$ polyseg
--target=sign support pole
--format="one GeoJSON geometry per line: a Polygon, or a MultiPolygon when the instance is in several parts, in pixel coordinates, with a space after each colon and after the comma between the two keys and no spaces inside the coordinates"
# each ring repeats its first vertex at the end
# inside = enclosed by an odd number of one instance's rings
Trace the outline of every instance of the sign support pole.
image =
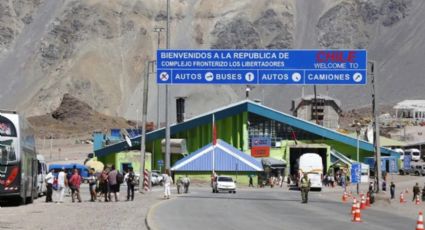
{"type": "MultiPolygon", "coordinates": [[[[165,152],[165,168],[166,174],[167,172],[170,177],[170,128],[168,112],[169,100],[169,88],[168,83],[165,87],[165,118],[166,124],[165,137],[166,141],[165,152]]],[[[166,35],[166,49],[169,49],[170,45],[170,0],[167,0],[167,14],[166,35]]]]}
{"type": "Polygon", "coordinates": [[[376,186],[375,190],[377,194],[381,190],[379,189],[380,183],[381,166],[381,154],[380,149],[379,120],[378,115],[379,117],[379,109],[377,105],[378,104],[377,99],[376,79],[375,70],[374,71],[375,65],[375,61],[371,61],[367,64],[369,64],[369,68],[372,84],[372,106],[374,121],[373,123],[374,127],[374,139],[375,159],[375,165],[376,163],[375,172],[376,186]]]}

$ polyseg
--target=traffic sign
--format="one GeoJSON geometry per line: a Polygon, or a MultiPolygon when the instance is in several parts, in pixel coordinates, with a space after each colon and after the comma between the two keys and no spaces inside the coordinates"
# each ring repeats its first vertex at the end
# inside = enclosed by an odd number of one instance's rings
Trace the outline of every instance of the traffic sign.
{"type": "Polygon", "coordinates": [[[164,161],[162,160],[158,160],[157,163],[159,166],[163,166],[164,165],[164,161]]]}
{"type": "Polygon", "coordinates": [[[351,168],[351,183],[354,184],[360,183],[361,169],[361,164],[359,163],[352,163],[351,168]]]}
{"type": "Polygon", "coordinates": [[[251,146],[269,146],[270,148],[271,144],[271,138],[269,137],[252,137],[251,140],[251,146]]]}
{"type": "Polygon", "coordinates": [[[286,84],[309,85],[315,84],[338,85],[363,85],[367,83],[367,54],[366,50],[157,50],[157,84],[164,84],[262,84],[267,85],[286,84]]]}

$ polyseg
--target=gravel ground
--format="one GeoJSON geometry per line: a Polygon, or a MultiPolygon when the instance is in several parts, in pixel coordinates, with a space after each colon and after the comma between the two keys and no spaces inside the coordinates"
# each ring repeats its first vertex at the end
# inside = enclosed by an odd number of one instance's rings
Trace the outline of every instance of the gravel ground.
{"type": "MultiPolygon", "coordinates": [[[[155,187],[152,192],[145,194],[141,194],[136,191],[134,201],[125,202],[126,196],[126,187],[121,187],[120,202],[89,202],[88,186],[83,184],[82,191],[83,203],[71,203],[71,196],[66,196],[63,203],[45,203],[45,196],[35,200],[34,204],[19,206],[13,206],[9,204],[0,208],[0,229],[60,229],[146,229],[145,220],[149,207],[158,202],[162,201],[162,187],[155,187]]],[[[56,196],[53,196],[54,201],[56,196]]]]}

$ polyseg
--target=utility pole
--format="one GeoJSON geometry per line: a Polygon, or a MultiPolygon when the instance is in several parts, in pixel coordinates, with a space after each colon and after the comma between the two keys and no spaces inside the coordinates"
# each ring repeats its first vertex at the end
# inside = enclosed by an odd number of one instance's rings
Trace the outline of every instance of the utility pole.
{"type": "Polygon", "coordinates": [[[143,178],[142,180],[139,180],[139,191],[141,194],[144,190],[144,175],[146,158],[146,152],[145,154],[146,146],[146,125],[147,117],[148,99],[149,79],[150,73],[154,73],[154,68],[155,62],[153,61],[146,61],[145,68],[145,74],[146,78],[144,79],[143,88],[143,95],[142,102],[143,100],[142,115],[142,125],[141,146],[141,162],[140,173],[140,177],[143,178]]]}
{"type": "MultiPolygon", "coordinates": [[[[160,94],[160,85],[157,85],[157,118],[156,124],[157,128],[157,130],[160,126],[159,104],[160,94]]],[[[165,28],[161,27],[155,27],[153,31],[157,33],[157,50],[161,49],[160,48],[161,32],[165,30],[165,28]]]]}
{"type": "MultiPolygon", "coordinates": [[[[168,112],[169,100],[169,89],[168,84],[166,84],[165,95],[165,114],[166,128],[165,133],[166,139],[166,143],[165,162],[165,169],[166,173],[170,173],[170,144],[170,128],[168,112]]],[[[167,0],[167,7],[166,9],[167,13],[166,34],[166,49],[170,49],[170,0],[167,0]]]]}
{"type": "Polygon", "coordinates": [[[368,62],[369,66],[369,76],[371,77],[372,87],[372,108],[374,120],[373,124],[374,126],[374,140],[375,160],[376,168],[375,173],[376,187],[375,189],[376,193],[379,193],[380,178],[381,170],[381,154],[380,150],[379,119],[379,111],[377,97],[377,91],[376,86],[377,84],[375,70],[375,63],[374,61],[370,61],[368,62]]]}

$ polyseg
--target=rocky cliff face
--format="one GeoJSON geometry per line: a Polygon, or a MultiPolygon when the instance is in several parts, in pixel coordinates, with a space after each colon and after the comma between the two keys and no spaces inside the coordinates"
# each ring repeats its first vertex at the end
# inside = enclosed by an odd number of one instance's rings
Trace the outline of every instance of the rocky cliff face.
{"type": "MultiPolygon", "coordinates": [[[[154,59],[158,40],[157,33],[153,32],[154,27],[165,27],[166,14],[165,9],[166,1],[137,0],[104,1],[100,0],[10,0],[0,2],[0,107],[21,109],[34,116],[50,112],[58,106],[63,95],[67,93],[85,102],[98,111],[111,115],[120,115],[132,119],[138,118],[136,113],[141,111],[141,91],[146,61],[154,59]]],[[[423,98],[422,88],[425,84],[423,63],[425,42],[422,37],[425,32],[425,2],[421,0],[275,0],[247,1],[171,0],[171,48],[228,49],[366,48],[370,59],[377,60],[380,98],[384,104],[408,98],[423,98]]],[[[186,117],[191,117],[203,112],[243,99],[245,95],[245,86],[172,86],[170,92],[172,100],[178,96],[187,97],[186,117]]],[[[290,107],[290,100],[301,95],[301,86],[256,86],[252,91],[251,96],[262,100],[264,104],[287,112],[290,107]]],[[[341,100],[346,108],[369,104],[370,90],[367,86],[349,87],[339,86],[335,87],[319,87],[319,92],[328,94],[341,100]]],[[[164,88],[156,85],[151,74],[149,93],[149,120],[157,120],[157,103],[161,104],[159,120],[163,122],[164,88]]],[[[165,31],[159,37],[161,49],[165,47],[165,31]]],[[[171,114],[175,113],[175,102],[171,106],[171,114]]],[[[310,87],[305,89],[306,93],[311,91],[310,87]]]]}

